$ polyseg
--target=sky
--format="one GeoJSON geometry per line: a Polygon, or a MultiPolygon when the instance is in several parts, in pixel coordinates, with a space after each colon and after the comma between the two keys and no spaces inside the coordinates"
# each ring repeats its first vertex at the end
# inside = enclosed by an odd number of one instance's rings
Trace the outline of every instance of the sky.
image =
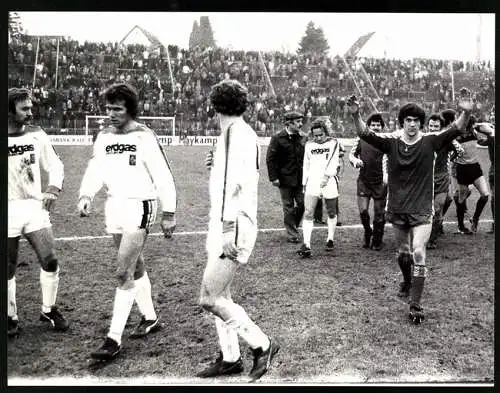
{"type": "Polygon", "coordinates": [[[477,56],[477,38],[480,30],[480,59],[495,61],[495,17],[494,13],[486,14],[448,13],[440,14],[406,13],[250,13],[139,12],[18,12],[24,28],[29,34],[69,36],[79,41],[118,42],[137,24],[157,36],[165,44],[174,44],[184,48],[188,47],[189,36],[195,20],[199,21],[200,16],[209,16],[217,46],[245,50],[275,50],[295,52],[310,20],[322,28],[330,46],[329,55],[344,54],[360,35],[375,31],[374,35],[361,51],[360,56],[399,58],[404,59],[418,57],[444,59],[475,60],[477,56]]]}

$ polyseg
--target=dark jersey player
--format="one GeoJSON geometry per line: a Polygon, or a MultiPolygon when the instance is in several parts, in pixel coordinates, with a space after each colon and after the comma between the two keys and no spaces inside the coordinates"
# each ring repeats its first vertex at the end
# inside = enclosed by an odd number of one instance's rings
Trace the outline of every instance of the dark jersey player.
{"type": "Polygon", "coordinates": [[[388,155],[388,200],[386,217],[393,225],[398,251],[398,261],[404,280],[401,284],[400,295],[405,296],[410,295],[410,307],[409,318],[412,323],[418,324],[425,320],[421,300],[427,270],[425,265],[426,245],[430,235],[433,210],[433,171],[435,152],[461,134],[460,130],[464,129],[473,108],[473,103],[469,97],[462,96],[458,106],[465,112],[450,127],[437,134],[422,132],[425,121],[425,111],[415,103],[409,103],[400,108],[398,119],[400,132],[385,134],[378,134],[367,128],[359,114],[359,103],[354,95],[347,102],[348,111],[353,115],[357,133],[360,138],[388,155]]]}
{"type": "MultiPolygon", "coordinates": [[[[357,138],[349,156],[349,160],[354,167],[359,169],[359,175],[357,181],[357,197],[360,217],[364,230],[364,248],[371,248],[377,251],[381,249],[385,223],[385,207],[387,199],[387,185],[386,156],[379,150],[361,139],[357,138]],[[370,225],[369,204],[373,198],[374,207],[373,230],[370,225]]],[[[385,127],[384,121],[380,113],[374,113],[368,117],[366,124],[369,129],[375,132],[382,132],[385,127]]]]}

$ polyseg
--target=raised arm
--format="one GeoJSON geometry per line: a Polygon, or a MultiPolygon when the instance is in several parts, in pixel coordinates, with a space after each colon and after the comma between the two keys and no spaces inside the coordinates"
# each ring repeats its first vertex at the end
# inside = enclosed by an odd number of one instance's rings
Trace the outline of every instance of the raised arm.
{"type": "Polygon", "coordinates": [[[359,109],[360,107],[356,97],[352,95],[348,100],[346,104],[349,112],[351,113],[358,137],[383,152],[388,153],[390,146],[388,134],[378,134],[370,130],[362,119],[360,113],[359,109]]]}

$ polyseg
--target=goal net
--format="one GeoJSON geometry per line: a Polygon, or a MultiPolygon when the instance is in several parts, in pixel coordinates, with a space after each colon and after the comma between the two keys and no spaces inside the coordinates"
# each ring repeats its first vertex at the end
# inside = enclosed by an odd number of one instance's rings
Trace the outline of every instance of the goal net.
{"type": "MultiPolygon", "coordinates": [[[[143,116],[137,118],[137,121],[144,124],[153,130],[159,136],[175,136],[175,117],[155,117],[143,116]]],[[[87,115],[85,121],[85,133],[86,137],[90,136],[94,137],[101,130],[110,125],[109,119],[107,116],[87,115]]]]}

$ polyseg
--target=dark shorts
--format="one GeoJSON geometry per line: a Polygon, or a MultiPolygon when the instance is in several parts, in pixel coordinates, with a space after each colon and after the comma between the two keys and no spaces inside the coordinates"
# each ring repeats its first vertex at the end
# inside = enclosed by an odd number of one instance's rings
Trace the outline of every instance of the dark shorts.
{"type": "Polygon", "coordinates": [[[394,225],[405,227],[412,227],[421,225],[426,224],[430,224],[432,221],[432,214],[416,214],[396,213],[386,212],[386,220],[394,225]]]}
{"type": "Polygon", "coordinates": [[[475,163],[471,164],[457,164],[457,180],[458,184],[463,185],[468,185],[473,184],[476,179],[483,175],[481,167],[479,163],[475,163]]]}
{"type": "Polygon", "coordinates": [[[372,184],[365,182],[359,178],[357,180],[357,195],[361,197],[373,198],[375,200],[382,200],[387,198],[387,185],[382,182],[376,184],[372,184]]]}
{"type": "Polygon", "coordinates": [[[434,195],[436,195],[442,193],[446,193],[449,191],[450,183],[450,177],[448,173],[449,172],[443,172],[439,173],[435,173],[434,176],[434,195]]]}

